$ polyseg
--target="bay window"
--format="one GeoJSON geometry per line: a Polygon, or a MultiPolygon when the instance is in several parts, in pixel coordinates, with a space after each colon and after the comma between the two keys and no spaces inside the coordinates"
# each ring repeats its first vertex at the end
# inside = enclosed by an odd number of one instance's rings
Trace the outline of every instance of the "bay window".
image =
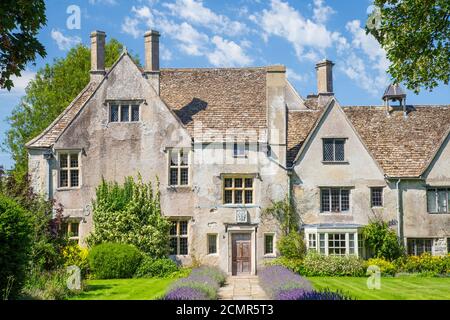
{"type": "Polygon", "coordinates": [[[340,230],[335,230],[307,229],[305,232],[308,248],[310,250],[314,250],[324,255],[344,256],[351,255],[362,256],[362,247],[361,249],[362,241],[361,236],[359,236],[357,230],[346,231],[340,230]]]}

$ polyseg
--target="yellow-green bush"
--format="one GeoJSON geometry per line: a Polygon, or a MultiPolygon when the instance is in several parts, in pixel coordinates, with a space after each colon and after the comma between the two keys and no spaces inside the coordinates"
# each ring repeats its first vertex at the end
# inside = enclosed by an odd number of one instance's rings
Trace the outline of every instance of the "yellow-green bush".
{"type": "Polygon", "coordinates": [[[88,268],[88,249],[81,247],[76,243],[72,243],[63,248],[62,253],[64,260],[64,266],[66,267],[74,265],[80,267],[82,275],[86,275],[88,268]]]}
{"type": "Polygon", "coordinates": [[[420,256],[410,256],[396,260],[396,264],[399,271],[403,272],[414,273],[424,273],[436,275],[441,274],[450,274],[450,255],[444,256],[433,256],[429,253],[425,253],[420,256]]]}
{"type": "Polygon", "coordinates": [[[382,275],[394,275],[397,271],[397,267],[394,263],[381,258],[373,258],[365,261],[365,268],[367,269],[369,266],[374,265],[379,267],[382,275]]]}

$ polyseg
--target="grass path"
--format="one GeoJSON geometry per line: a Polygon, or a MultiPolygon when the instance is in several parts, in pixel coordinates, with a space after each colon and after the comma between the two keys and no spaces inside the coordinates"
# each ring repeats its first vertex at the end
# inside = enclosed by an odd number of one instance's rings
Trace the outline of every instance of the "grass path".
{"type": "Polygon", "coordinates": [[[150,300],[159,298],[165,293],[168,287],[177,278],[162,278],[164,279],[155,278],[145,279],[141,278],[139,279],[120,279],[98,280],[88,280],[86,290],[78,295],[71,298],[73,300],[150,300]]]}
{"type": "Polygon", "coordinates": [[[368,289],[366,284],[367,278],[345,277],[310,277],[308,278],[316,289],[323,289],[327,288],[331,290],[339,290],[357,299],[368,300],[408,300],[412,299],[423,300],[429,300],[433,299],[444,300],[450,300],[450,278],[413,277],[381,278],[381,286],[380,290],[372,290],[368,289]]]}

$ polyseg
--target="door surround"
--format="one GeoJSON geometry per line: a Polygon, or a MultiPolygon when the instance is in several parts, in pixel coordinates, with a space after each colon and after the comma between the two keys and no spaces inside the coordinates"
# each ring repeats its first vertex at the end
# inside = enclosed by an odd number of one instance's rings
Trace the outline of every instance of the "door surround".
{"type": "Polygon", "coordinates": [[[232,276],[233,268],[232,254],[233,242],[232,244],[233,238],[233,234],[249,234],[251,243],[250,248],[250,275],[256,275],[256,226],[242,225],[227,225],[228,243],[228,257],[227,255],[228,263],[228,274],[232,276]]]}

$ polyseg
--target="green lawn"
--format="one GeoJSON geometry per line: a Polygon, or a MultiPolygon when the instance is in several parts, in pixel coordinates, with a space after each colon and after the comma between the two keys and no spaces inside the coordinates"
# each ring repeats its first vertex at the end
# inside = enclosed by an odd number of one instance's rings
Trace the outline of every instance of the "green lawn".
{"type": "Polygon", "coordinates": [[[413,277],[381,278],[381,288],[378,290],[372,290],[368,289],[366,284],[367,278],[361,277],[308,277],[315,289],[323,289],[328,288],[333,291],[339,290],[359,300],[408,300],[412,299],[419,300],[425,299],[426,300],[437,299],[450,300],[450,278],[413,277]]]}
{"type": "Polygon", "coordinates": [[[70,298],[76,300],[144,300],[155,299],[162,296],[166,292],[167,288],[177,278],[166,278],[162,279],[158,278],[150,278],[148,279],[140,278],[138,279],[120,279],[98,280],[88,280],[86,290],[78,295],[70,298]]]}

